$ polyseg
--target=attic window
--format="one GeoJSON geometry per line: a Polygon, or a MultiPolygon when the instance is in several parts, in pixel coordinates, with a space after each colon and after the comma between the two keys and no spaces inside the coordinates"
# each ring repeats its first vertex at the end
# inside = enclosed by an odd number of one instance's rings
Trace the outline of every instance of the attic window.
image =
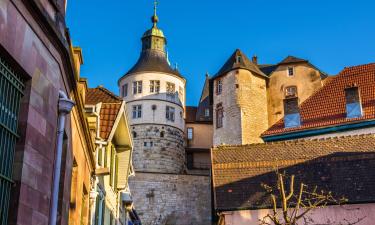
{"type": "Polygon", "coordinates": [[[239,63],[237,64],[241,63],[242,59],[240,55],[239,54],[236,58],[236,63],[239,63]]]}
{"type": "Polygon", "coordinates": [[[362,105],[361,102],[359,88],[355,86],[354,87],[350,87],[345,89],[346,106],[346,110],[347,118],[355,118],[362,117],[363,115],[362,105]]]}
{"type": "Polygon", "coordinates": [[[287,68],[288,76],[294,76],[294,67],[289,67],[287,68]]]}

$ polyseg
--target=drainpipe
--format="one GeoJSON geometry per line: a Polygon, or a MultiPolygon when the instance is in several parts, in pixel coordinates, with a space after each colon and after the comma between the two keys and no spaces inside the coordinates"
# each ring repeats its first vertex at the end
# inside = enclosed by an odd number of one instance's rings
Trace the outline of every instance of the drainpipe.
{"type": "Polygon", "coordinates": [[[52,204],[50,212],[50,221],[49,225],[56,225],[57,221],[58,199],[59,191],[60,173],[61,167],[62,149],[64,132],[65,122],[66,115],[69,114],[75,104],[74,101],[70,100],[67,96],[63,91],[59,91],[58,112],[58,119],[57,142],[57,149],[55,165],[54,174],[52,196],[52,204]]]}

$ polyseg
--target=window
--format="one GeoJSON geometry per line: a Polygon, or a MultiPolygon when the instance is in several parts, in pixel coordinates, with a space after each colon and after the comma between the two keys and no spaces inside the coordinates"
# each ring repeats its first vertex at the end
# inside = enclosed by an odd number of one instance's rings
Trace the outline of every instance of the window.
{"type": "Polygon", "coordinates": [[[133,82],[133,94],[138,94],[142,93],[142,81],[137,81],[133,82]]]}
{"type": "Polygon", "coordinates": [[[164,137],[165,133],[166,132],[162,131],[160,133],[160,137],[164,137]]]}
{"type": "Polygon", "coordinates": [[[193,128],[189,127],[188,129],[187,127],[187,138],[188,140],[192,140],[193,138],[193,128]]]}
{"type": "Polygon", "coordinates": [[[153,147],[153,142],[152,141],[150,142],[144,142],[144,147],[153,147]]]}
{"type": "Polygon", "coordinates": [[[110,186],[112,186],[115,190],[117,187],[117,180],[118,162],[118,156],[117,156],[115,148],[112,145],[111,148],[111,156],[110,161],[111,159],[110,166],[110,186]]]}
{"type": "Polygon", "coordinates": [[[136,138],[137,137],[137,133],[134,131],[131,133],[133,134],[133,138],[136,138]]]}
{"type": "Polygon", "coordinates": [[[219,103],[218,105],[217,103],[216,112],[216,127],[219,128],[223,127],[223,108],[221,103],[219,103]]]}
{"type": "Polygon", "coordinates": [[[174,122],[175,118],[175,109],[174,107],[166,106],[166,118],[169,122],[170,121],[174,122]]]}
{"type": "Polygon", "coordinates": [[[210,115],[210,111],[207,107],[205,110],[205,117],[209,117],[210,115]]]}
{"type": "Polygon", "coordinates": [[[240,55],[238,55],[236,59],[236,63],[241,63],[241,59],[242,59],[240,55]]]}
{"type": "Polygon", "coordinates": [[[176,96],[175,95],[175,84],[169,82],[168,81],[166,85],[166,89],[167,95],[168,95],[172,97],[176,96]]]}
{"type": "Polygon", "coordinates": [[[128,84],[127,83],[123,85],[122,88],[122,95],[123,97],[127,97],[128,93],[128,84]]]}
{"type": "Polygon", "coordinates": [[[142,116],[142,105],[134,105],[132,109],[133,109],[132,112],[132,118],[134,119],[143,117],[142,116]]]}
{"type": "Polygon", "coordinates": [[[294,67],[289,67],[287,68],[288,74],[288,76],[294,76],[294,67]]]}
{"type": "Polygon", "coordinates": [[[160,91],[160,81],[158,80],[151,80],[150,83],[150,93],[159,93],[160,91]]]}
{"type": "Polygon", "coordinates": [[[217,85],[216,90],[217,94],[221,94],[222,92],[222,80],[220,79],[217,80],[217,85]]]}
{"type": "Polygon", "coordinates": [[[285,97],[296,97],[297,95],[297,87],[295,86],[288,86],[290,87],[286,87],[285,90],[285,97]]]}

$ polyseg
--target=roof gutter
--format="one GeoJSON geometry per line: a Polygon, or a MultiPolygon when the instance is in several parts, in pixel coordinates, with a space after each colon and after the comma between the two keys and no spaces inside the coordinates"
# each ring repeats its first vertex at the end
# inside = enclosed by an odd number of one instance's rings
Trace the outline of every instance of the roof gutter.
{"type": "Polygon", "coordinates": [[[373,121],[368,121],[357,123],[338,126],[327,127],[323,128],[313,129],[308,130],[298,131],[287,133],[277,135],[263,136],[262,139],[266,142],[279,141],[295,139],[306,137],[314,136],[318,135],[331,133],[336,132],[340,132],[355,129],[365,128],[368,127],[375,126],[375,120],[371,120],[373,121]]]}

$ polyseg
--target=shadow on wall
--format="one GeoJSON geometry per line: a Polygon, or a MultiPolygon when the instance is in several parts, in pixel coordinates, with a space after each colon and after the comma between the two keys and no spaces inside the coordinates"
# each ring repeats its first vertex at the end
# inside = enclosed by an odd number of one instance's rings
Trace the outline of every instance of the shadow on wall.
{"type": "Polygon", "coordinates": [[[295,185],[296,191],[299,187],[300,183],[304,183],[311,189],[317,186],[318,190],[331,191],[335,198],[339,198],[344,197],[348,199],[348,204],[361,203],[368,203],[375,202],[375,153],[361,152],[350,152],[346,153],[336,153],[321,157],[301,163],[289,166],[279,167],[277,161],[269,161],[264,164],[270,164],[263,166],[255,165],[244,168],[226,169],[216,169],[216,174],[220,173],[220,180],[228,184],[215,187],[216,201],[216,209],[220,211],[225,211],[243,209],[259,209],[270,208],[271,204],[269,196],[260,184],[266,184],[271,186],[275,186],[277,182],[276,169],[280,173],[285,173],[288,175],[295,175],[295,185]]]}

